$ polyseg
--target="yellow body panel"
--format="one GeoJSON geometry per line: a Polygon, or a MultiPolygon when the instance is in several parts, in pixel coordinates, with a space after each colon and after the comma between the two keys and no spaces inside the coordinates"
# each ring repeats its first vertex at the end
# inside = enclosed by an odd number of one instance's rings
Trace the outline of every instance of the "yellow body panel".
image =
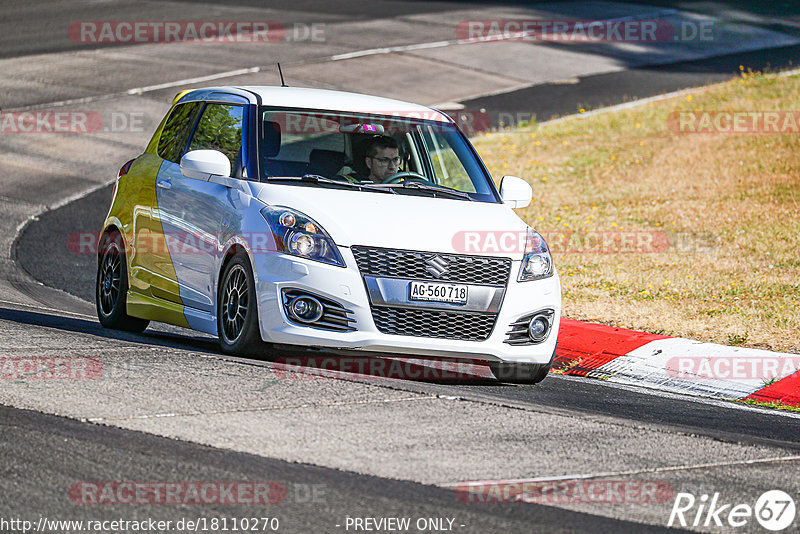
{"type": "Polygon", "coordinates": [[[184,314],[184,306],[179,304],[152,297],[145,296],[140,294],[129,291],[127,297],[126,312],[132,316],[172,324],[178,326],[189,328],[190,326],[184,314]]]}
{"type": "Polygon", "coordinates": [[[119,180],[117,190],[106,224],[116,219],[122,222],[121,230],[125,240],[129,287],[127,310],[130,315],[141,318],[165,322],[181,326],[188,326],[185,318],[176,275],[164,236],[158,208],[155,182],[163,160],[154,154],[146,153],[135,160],[127,174],[119,180]],[[169,303],[170,309],[161,309],[169,303]]]}

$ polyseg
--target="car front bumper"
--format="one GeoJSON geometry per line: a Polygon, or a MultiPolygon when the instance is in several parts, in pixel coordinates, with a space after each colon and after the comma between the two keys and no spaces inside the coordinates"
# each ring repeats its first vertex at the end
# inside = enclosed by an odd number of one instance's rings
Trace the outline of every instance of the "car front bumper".
{"type": "Polygon", "coordinates": [[[343,349],[430,357],[477,358],[515,362],[548,363],[554,352],[560,320],[561,306],[560,280],[557,273],[547,279],[524,282],[516,281],[521,261],[512,262],[510,276],[494,326],[488,338],[481,341],[389,334],[381,332],[375,324],[364,279],[356,266],[355,258],[348,247],[339,247],[347,267],[343,268],[284,254],[268,253],[254,255],[254,262],[261,338],[266,342],[308,347],[343,349]],[[352,311],[354,331],[344,332],[331,331],[298,324],[290,319],[285,312],[281,292],[285,289],[297,289],[332,300],[352,311]],[[538,344],[514,345],[505,342],[511,324],[527,314],[546,309],[553,311],[553,323],[546,339],[538,344]]]}

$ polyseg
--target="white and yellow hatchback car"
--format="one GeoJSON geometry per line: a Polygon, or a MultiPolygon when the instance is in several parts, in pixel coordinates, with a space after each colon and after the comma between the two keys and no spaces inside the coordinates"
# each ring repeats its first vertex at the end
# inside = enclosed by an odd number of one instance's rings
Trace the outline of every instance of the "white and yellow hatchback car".
{"type": "Polygon", "coordinates": [[[152,319],[217,335],[224,353],[270,356],[270,344],[310,347],[351,354],[353,350],[431,357],[466,357],[486,359],[497,377],[508,381],[538,382],[547,375],[555,351],[561,306],[560,281],[545,240],[512,211],[530,204],[532,188],[520,178],[504,176],[498,191],[475,150],[451,118],[439,111],[405,102],[349,93],[286,87],[219,87],[180,92],[143,154],[125,164],[120,170],[98,248],[96,303],[100,322],[107,327],[141,332],[152,319]]]}

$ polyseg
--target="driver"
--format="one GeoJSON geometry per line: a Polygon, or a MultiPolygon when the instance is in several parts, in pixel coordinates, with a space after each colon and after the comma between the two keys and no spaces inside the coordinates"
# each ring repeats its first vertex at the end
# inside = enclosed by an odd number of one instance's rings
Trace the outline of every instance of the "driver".
{"type": "Polygon", "coordinates": [[[401,161],[398,144],[396,140],[389,136],[376,136],[370,143],[366,152],[365,163],[370,172],[367,179],[375,183],[382,183],[388,178],[398,172],[401,161]]]}

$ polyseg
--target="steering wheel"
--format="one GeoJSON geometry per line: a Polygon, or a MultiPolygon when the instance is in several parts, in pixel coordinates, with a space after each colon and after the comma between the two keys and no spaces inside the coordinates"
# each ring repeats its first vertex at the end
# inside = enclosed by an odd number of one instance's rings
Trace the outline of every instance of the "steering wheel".
{"type": "Polygon", "coordinates": [[[418,173],[409,171],[407,172],[399,172],[392,175],[386,179],[381,183],[388,184],[396,184],[400,183],[405,180],[416,181],[432,185],[436,184],[424,176],[418,173]]]}

